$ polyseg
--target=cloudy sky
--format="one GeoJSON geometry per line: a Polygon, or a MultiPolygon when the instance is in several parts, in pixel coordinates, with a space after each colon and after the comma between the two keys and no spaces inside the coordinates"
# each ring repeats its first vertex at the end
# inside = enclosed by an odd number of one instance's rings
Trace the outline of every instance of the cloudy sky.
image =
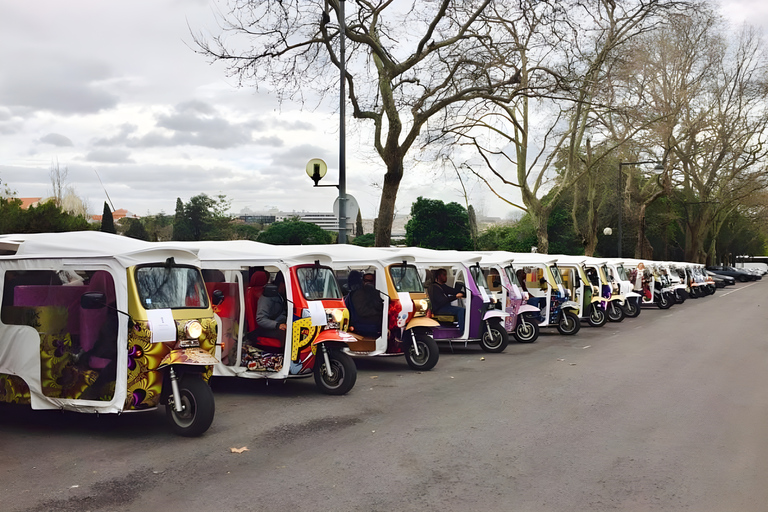
{"type": "MultiPolygon", "coordinates": [[[[246,208],[257,212],[274,206],[282,210],[330,211],[337,192],[335,188],[313,189],[303,169],[311,158],[324,158],[330,169],[326,182],[337,182],[338,117],[329,105],[309,112],[292,105],[278,106],[273,96],[237,86],[221,65],[211,64],[193,52],[190,31],[215,27],[215,0],[0,0],[0,180],[23,198],[51,195],[50,169],[54,164],[68,171],[67,183],[85,200],[92,213],[101,213],[106,192],[114,205],[141,215],[173,212],[177,196],[184,201],[197,194],[226,195],[235,214],[246,208]]],[[[347,190],[356,197],[365,218],[376,216],[382,167],[375,158],[359,159],[356,147],[368,145],[352,132],[347,135],[347,190]]],[[[398,201],[398,213],[407,213],[418,195],[463,203],[459,185],[427,173],[427,179],[404,179],[398,201]]],[[[726,12],[731,19],[768,27],[768,4],[762,0],[730,0],[726,12]]],[[[485,215],[507,217],[513,210],[495,201],[477,184],[469,189],[474,203],[485,215]]]]}

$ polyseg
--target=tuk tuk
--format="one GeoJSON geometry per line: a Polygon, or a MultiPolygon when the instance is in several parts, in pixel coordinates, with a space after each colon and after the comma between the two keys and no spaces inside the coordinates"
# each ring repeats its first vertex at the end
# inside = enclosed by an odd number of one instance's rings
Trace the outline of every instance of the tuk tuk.
{"type": "Polygon", "coordinates": [[[515,273],[519,275],[521,285],[526,289],[530,296],[529,303],[540,309],[539,327],[556,327],[562,335],[575,335],[580,329],[579,304],[572,299],[570,292],[564,285],[557,263],[557,258],[546,254],[526,253],[510,253],[513,259],[512,266],[515,273]]]}
{"type": "Polygon", "coordinates": [[[331,264],[342,287],[345,303],[350,313],[350,333],[356,340],[349,343],[349,354],[353,356],[404,356],[409,368],[418,371],[431,370],[439,361],[439,349],[432,336],[432,329],[439,326],[438,322],[428,317],[429,301],[412,256],[405,253],[394,254],[390,251],[349,245],[310,246],[317,250],[324,250],[333,259],[331,264]],[[363,310],[370,309],[366,303],[372,300],[378,308],[375,319],[363,310]]]}
{"type": "Polygon", "coordinates": [[[493,299],[498,303],[502,304],[504,309],[508,314],[504,321],[505,330],[521,343],[531,343],[536,341],[539,335],[539,327],[537,318],[540,312],[538,308],[528,304],[529,294],[523,290],[519,281],[511,265],[513,261],[511,253],[501,251],[493,251],[482,254],[480,265],[488,272],[487,283],[493,299]]]}
{"type": "Polygon", "coordinates": [[[325,394],[341,395],[350,391],[355,384],[357,372],[354,363],[346,352],[355,338],[348,333],[349,316],[328,255],[300,247],[277,246],[242,240],[233,241],[184,242],[198,251],[206,286],[210,294],[222,297],[222,302],[214,308],[218,325],[217,353],[221,362],[214,366],[213,376],[279,380],[313,376],[318,389],[325,394]],[[285,315],[280,328],[269,333],[258,313],[263,302],[284,302],[285,315]]]}
{"type": "Polygon", "coordinates": [[[33,410],[57,409],[99,414],[153,410],[163,403],[173,431],[182,436],[199,436],[211,426],[215,411],[213,394],[207,382],[217,361],[213,355],[216,338],[216,324],[195,253],[173,245],[160,246],[130,238],[100,232],[0,235],[0,283],[3,289],[0,304],[0,402],[30,404],[33,410]]]}
{"type": "Polygon", "coordinates": [[[600,287],[592,282],[586,271],[585,263],[586,257],[580,256],[556,255],[556,264],[560,272],[564,286],[569,291],[572,298],[579,306],[577,313],[580,318],[586,320],[593,327],[601,327],[608,321],[607,310],[608,300],[602,296],[600,287]]]}
{"type": "Polygon", "coordinates": [[[448,250],[441,251],[411,247],[402,249],[396,248],[387,249],[400,257],[404,255],[413,257],[430,299],[430,314],[440,325],[431,329],[434,341],[448,343],[451,347],[456,343],[467,345],[471,342],[478,342],[483,350],[490,353],[504,352],[509,342],[509,337],[504,325],[504,320],[509,314],[501,309],[501,303],[495,301],[487,286],[486,278],[479,264],[482,256],[476,253],[448,250]],[[459,291],[463,296],[454,300],[455,313],[447,313],[434,310],[435,302],[432,295],[439,286],[438,275],[445,273],[445,285],[459,291]]]}

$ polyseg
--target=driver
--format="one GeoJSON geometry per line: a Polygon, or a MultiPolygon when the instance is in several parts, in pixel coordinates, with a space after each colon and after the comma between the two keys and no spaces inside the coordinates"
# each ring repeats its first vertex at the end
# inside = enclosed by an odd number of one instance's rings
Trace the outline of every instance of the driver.
{"type": "Polygon", "coordinates": [[[256,320],[258,327],[256,331],[257,336],[261,337],[274,338],[279,340],[285,342],[286,333],[287,307],[285,296],[286,290],[283,273],[279,271],[272,282],[277,286],[278,294],[274,296],[268,296],[264,294],[259,298],[257,307],[256,320]]]}
{"type": "Polygon", "coordinates": [[[461,291],[446,284],[447,280],[447,273],[446,269],[442,268],[434,271],[434,278],[435,280],[429,289],[429,294],[432,305],[432,311],[436,314],[456,315],[460,329],[463,333],[465,325],[465,308],[451,305],[454,300],[465,297],[461,291]]]}

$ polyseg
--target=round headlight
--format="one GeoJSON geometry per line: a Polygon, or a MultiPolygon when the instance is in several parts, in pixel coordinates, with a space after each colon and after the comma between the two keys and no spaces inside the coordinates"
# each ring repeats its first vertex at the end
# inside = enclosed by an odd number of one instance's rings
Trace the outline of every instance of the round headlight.
{"type": "Polygon", "coordinates": [[[199,321],[193,320],[188,322],[185,326],[185,333],[188,339],[197,339],[201,336],[202,332],[202,326],[199,321]]]}
{"type": "Polygon", "coordinates": [[[339,309],[334,309],[332,312],[332,317],[335,322],[339,323],[343,320],[344,314],[343,316],[343,311],[339,309]]]}

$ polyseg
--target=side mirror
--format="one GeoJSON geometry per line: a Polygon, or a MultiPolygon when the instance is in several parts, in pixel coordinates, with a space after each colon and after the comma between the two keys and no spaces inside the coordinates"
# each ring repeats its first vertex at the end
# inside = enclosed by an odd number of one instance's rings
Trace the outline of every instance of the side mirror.
{"type": "Polygon", "coordinates": [[[262,295],[268,297],[274,297],[278,296],[278,289],[277,285],[273,284],[268,284],[264,286],[262,295]]]}
{"type": "Polygon", "coordinates": [[[216,289],[213,291],[212,298],[212,303],[217,306],[221,304],[225,300],[225,296],[222,290],[216,289]]]}
{"type": "Polygon", "coordinates": [[[106,295],[101,292],[87,292],[82,294],[80,300],[80,304],[82,309],[100,309],[106,307],[106,295]]]}

